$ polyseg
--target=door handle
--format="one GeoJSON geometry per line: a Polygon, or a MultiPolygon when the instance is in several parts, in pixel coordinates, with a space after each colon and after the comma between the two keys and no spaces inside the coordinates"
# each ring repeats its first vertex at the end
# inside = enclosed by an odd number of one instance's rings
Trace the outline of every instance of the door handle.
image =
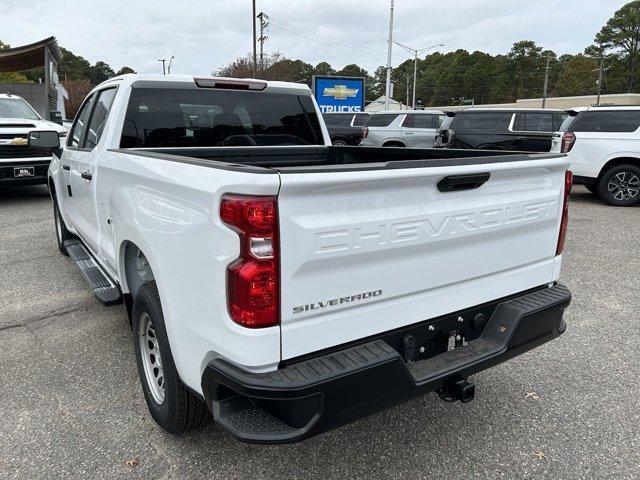
{"type": "Polygon", "coordinates": [[[70,169],[70,165],[68,164],[63,164],[62,167],[63,170],[69,171],[70,169]]]}
{"type": "Polygon", "coordinates": [[[403,132],[407,135],[413,135],[413,132],[403,132]]]}
{"type": "Polygon", "coordinates": [[[90,181],[92,178],[92,174],[90,170],[86,170],[82,172],[80,174],[82,178],[90,181]]]}

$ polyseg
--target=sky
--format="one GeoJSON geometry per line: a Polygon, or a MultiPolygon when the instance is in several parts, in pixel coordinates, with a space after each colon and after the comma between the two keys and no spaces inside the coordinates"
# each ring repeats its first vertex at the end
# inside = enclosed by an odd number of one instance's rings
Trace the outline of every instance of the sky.
{"type": "MultiPolygon", "coordinates": [[[[110,0],[106,1],[38,0],[0,0],[0,40],[15,46],[34,42],[52,35],[56,36],[60,45],[93,62],[101,59],[116,69],[126,65],[141,73],[159,73],[163,70],[157,59],[174,57],[172,73],[208,74],[252,50],[252,19],[251,0],[110,0]]],[[[478,50],[494,54],[507,52],[515,41],[528,39],[559,54],[580,52],[593,41],[595,35],[617,9],[628,2],[619,0],[395,0],[394,19],[394,40],[418,49],[441,43],[436,51],[445,52],[462,48],[471,51],[478,50]]],[[[355,62],[372,73],[377,66],[386,64],[390,0],[256,0],[257,10],[271,17],[265,48],[266,52],[278,51],[288,58],[299,59],[315,65],[326,60],[336,69],[355,62]]],[[[394,45],[392,66],[407,60],[409,54],[394,45]]]]}

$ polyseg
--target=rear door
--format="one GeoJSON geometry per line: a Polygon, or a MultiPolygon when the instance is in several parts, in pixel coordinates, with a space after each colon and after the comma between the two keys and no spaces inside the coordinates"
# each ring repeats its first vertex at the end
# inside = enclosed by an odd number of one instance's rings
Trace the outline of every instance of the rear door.
{"type": "Polygon", "coordinates": [[[552,134],[559,125],[556,119],[556,124],[554,129],[554,112],[517,112],[510,128],[521,142],[517,150],[536,152],[549,152],[551,148],[551,142],[552,134]]]}
{"type": "Polygon", "coordinates": [[[450,166],[304,173],[282,173],[279,200],[281,271],[281,322],[283,359],[295,357],[459,310],[551,282],[557,274],[555,257],[563,195],[564,175],[568,163],[564,155],[556,158],[475,165],[457,165],[453,158],[450,166]],[[441,192],[437,185],[445,177],[486,173],[491,177],[478,189],[441,192]]]}
{"type": "Polygon", "coordinates": [[[74,221],[76,229],[86,244],[95,252],[99,252],[99,238],[98,209],[96,199],[96,183],[94,179],[97,171],[96,160],[96,147],[101,137],[107,116],[117,89],[113,87],[96,92],[86,126],[80,138],[79,147],[74,148],[74,152],[71,157],[71,170],[70,181],[73,194],[74,214],[74,221]]]}
{"type": "Polygon", "coordinates": [[[450,126],[454,133],[452,140],[451,148],[489,149],[498,150],[518,150],[522,141],[517,138],[519,136],[508,130],[513,117],[513,112],[505,111],[484,112],[471,110],[460,113],[455,116],[450,126]]]}
{"type": "Polygon", "coordinates": [[[407,114],[402,125],[402,137],[407,147],[431,148],[434,144],[440,123],[441,116],[434,114],[423,114],[407,114]]]}

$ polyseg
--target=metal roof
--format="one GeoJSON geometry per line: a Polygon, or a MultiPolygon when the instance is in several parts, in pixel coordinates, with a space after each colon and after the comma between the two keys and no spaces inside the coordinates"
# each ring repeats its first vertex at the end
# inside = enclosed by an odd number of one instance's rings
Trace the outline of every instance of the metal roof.
{"type": "Polygon", "coordinates": [[[45,48],[48,48],[52,57],[59,62],[61,56],[56,37],[52,36],[43,40],[30,44],[12,48],[0,50],[0,72],[16,72],[44,66],[45,61],[44,56],[45,48]]]}

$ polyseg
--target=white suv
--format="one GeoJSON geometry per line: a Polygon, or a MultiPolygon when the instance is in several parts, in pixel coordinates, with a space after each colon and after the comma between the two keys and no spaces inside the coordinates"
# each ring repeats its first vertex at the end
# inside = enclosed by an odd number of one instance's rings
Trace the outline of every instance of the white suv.
{"type": "Polygon", "coordinates": [[[410,147],[433,148],[437,133],[444,118],[444,112],[437,110],[388,110],[373,114],[363,129],[363,139],[360,144],[366,146],[410,147]]]}
{"type": "Polygon", "coordinates": [[[570,112],[571,116],[560,127],[561,131],[554,134],[551,151],[567,153],[574,176],[574,183],[581,183],[607,203],[617,206],[628,206],[640,204],[640,106],[632,107],[592,107],[576,109],[570,112]]]}

